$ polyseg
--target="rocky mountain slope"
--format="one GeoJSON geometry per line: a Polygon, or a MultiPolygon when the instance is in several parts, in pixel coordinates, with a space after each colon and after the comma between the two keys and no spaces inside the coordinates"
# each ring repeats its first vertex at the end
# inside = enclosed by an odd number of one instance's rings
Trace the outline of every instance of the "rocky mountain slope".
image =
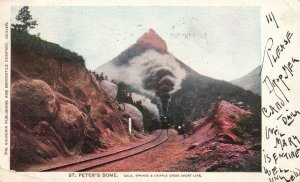
{"type": "Polygon", "coordinates": [[[211,104],[218,102],[218,100],[223,99],[234,102],[241,102],[257,116],[254,125],[260,125],[260,113],[261,97],[225,81],[218,80],[204,76],[199,74],[179,60],[168,51],[166,42],[153,30],[151,29],[140,37],[137,42],[124,51],[119,55],[108,62],[98,67],[95,71],[99,74],[103,72],[111,79],[118,82],[124,82],[129,85],[131,91],[139,94],[151,99],[153,104],[157,105],[160,115],[166,115],[175,126],[183,123],[189,123],[195,120],[206,116],[211,104]]]}
{"type": "Polygon", "coordinates": [[[51,159],[75,155],[81,155],[92,152],[98,149],[103,149],[124,143],[128,143],[131,139],[128,134],[127,121],[123,116],[124,112],[119,109],[117,104],[113,100],[100,85],[93,75],[84,67],[84,61],[82,57],[53,43],[47,42],[37,37],[21,31],[12,30],[12,55],[11,59],[12,65],[11,83],[12,81],[11,91],[11,169],[18,170],[26,170],[26,166],[31,165],[45,163],[51,159]]]}
{"type": "Polygon", "coordinates": [[[246,90],[249,90],[256,94],[261,95],[261,79],[259,75],[260,71],[260,66],[257,67],[249,73],[242,77],[238,79],[233,80],[230,82],[236,85],[241,87],[246,90]]]}

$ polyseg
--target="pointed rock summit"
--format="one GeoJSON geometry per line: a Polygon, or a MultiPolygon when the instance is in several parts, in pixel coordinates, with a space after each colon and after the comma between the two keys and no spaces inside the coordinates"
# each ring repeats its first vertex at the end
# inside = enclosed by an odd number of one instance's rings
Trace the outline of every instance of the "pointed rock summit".
{"type": "Polygon", "coordinates": [[[165,41],[152,29],[149,29],[149,31],[145,33],[138,39],[136,44],[141,47],[146,49],[150,49],[153,48],[160,51],[165,52],[167,52],[167,45],[165,41]]]}

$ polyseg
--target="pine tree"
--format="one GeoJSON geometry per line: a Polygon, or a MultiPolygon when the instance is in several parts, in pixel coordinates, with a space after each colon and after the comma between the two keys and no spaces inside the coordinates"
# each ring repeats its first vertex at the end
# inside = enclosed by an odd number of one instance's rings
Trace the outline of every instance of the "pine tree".
{"type": "Polygon", "coordinates": [[[103,80],[104,80],[103,72],[101,72],[100,77],[101,82],[103,80]]]}
{"type": "Polygon", "coordinates": [[[12,28],[22,31],[27,32],[31,29],[33,29],[38,25],[37,22],[37,21],[32,19],[32,15],[30,14],[29,7],[27,6],[23,6],[19,11],[16,17],[16,20],[21,23],[13,24],[12,23],[12,28]]]}

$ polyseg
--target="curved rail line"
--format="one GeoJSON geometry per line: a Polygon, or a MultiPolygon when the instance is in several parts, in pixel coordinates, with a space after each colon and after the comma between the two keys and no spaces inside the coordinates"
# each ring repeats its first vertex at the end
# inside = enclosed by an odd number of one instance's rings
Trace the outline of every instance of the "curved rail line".
{"type": "Polygon", "coordinates": [[[156,147],[160,145],[166,141],[167,141],[169,136],[168,135],[168,130],[166,130],[167,133],[167,137],[160,142],[147,148],[141,150],[133,153],[132,154],[117,158],[114,159],[106,162],[104,162],[94,165],[76,170],[76,172],[82,172],[90,170],[94,168],[102,166],[108,164],[121,160],[125,159],[138,154],[149,150],[156,147]]]}
{"type": "MultiPolygon", "coordinates": [[[[161,136],[164,130],[161,130],[161,131],[158,136],[151,140],[147,142],[128,148],[111,153],[95,157],[90,158],[85,160],[71,163],[63,165],[50,168],[42,170],[39,172],[56,171],[64,171],[60,169],[71,167],[82,164],[105,158],[111,156],[112,156],[128,151],[136,149],[139,147],[141,147],[147,145],[156,140],[161,136]]],[[[153,145],[142,150],[140,150],[129,155],[124,156],[107,161],[98,163],[98,164],[82,168],[75,170],[78,171],[84,171],[97,167],[111,163],[117,161],[124,159],[143,152],[151,149],[165,142],[168,138],[168,130],[167,133],[167,138],[157,144],[153,145]]]]}

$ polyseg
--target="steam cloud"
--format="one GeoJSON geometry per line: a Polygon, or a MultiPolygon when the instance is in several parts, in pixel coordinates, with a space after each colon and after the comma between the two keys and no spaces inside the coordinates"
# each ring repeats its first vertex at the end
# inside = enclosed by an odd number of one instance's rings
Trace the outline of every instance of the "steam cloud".
{"type": "Polygon", "coordinates": [[[129,60],[129,65],[117,66],[110,62],[107,63],[96,70],[98,73],[103,71],[111,79],[122,81],[129,84],[133,86],[141,92],[149,94],[153,96],[157,96],[161,101],[164,114],[166,114],[170,97],[170,95],[180,89],[182,81],[185,78],[186,74],[185,70],[181,68],[178,62],[176,62],[175,57],[170,54],[162,54],[154,50],[148,50],[144,52],[144,53],[129,60]]]}
{"type": "Polygon", "coordinates": [[[156,104],[153,104],[150,99],[142,95],[136,94],[137,93],[132,93],[132,98],[134,102],[141,100],[142,102],[142,106],[143,106],[149,111],[154,114],[155,117],[158,118],[159,118],[159,112],[156,104]]]}

